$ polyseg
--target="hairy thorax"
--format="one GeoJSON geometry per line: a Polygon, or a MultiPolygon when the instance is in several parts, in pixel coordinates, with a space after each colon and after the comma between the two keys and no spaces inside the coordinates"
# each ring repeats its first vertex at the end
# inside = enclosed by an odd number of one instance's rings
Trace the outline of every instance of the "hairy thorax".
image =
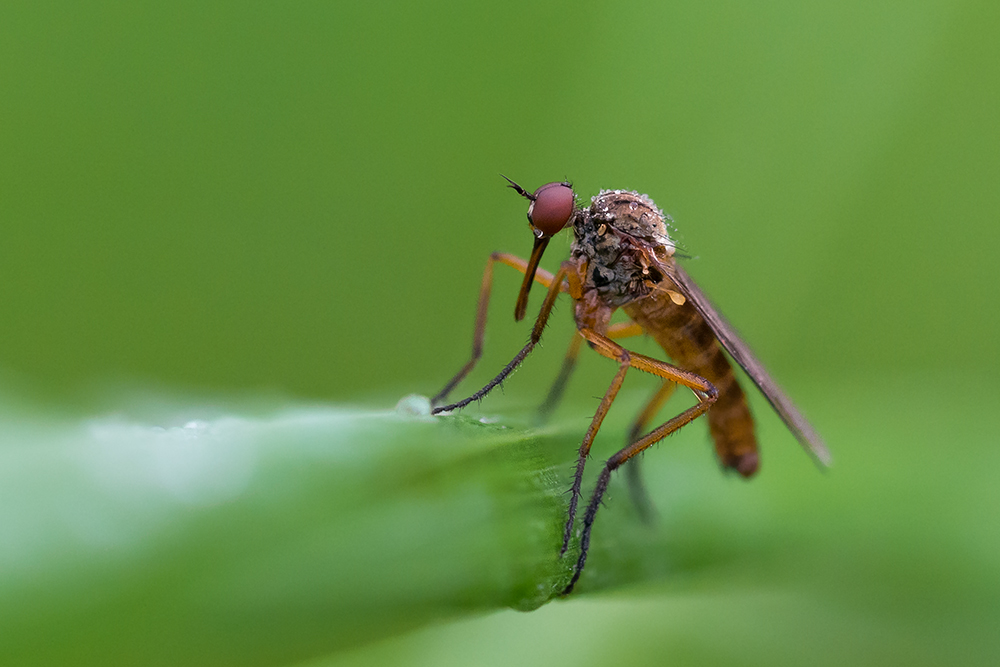
{"type": "Polygon", "coordinates": [[[656,264],[668,261],[675,250],[667,231],[667,218],[649,197],[632,191],[614,190],[603,191],[592,199],[591,207],[578,211],[574,220],[575,239],[571,251],[572,256],[586,273],[582,276],[584,292],[594,292],[596,298],[611,308],[616,308],[649,295],[664,278],[656,264]]]}

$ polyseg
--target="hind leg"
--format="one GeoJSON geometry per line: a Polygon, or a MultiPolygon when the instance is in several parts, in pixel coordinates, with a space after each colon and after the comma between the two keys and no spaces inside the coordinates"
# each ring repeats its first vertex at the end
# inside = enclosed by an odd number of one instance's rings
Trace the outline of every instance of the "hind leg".
{"type": "MultiPolygon", "coordinates": [[[[643,457],[631,458],[625,468],[630,498],[636,507],[643,521],[647,523],[653,523],[655,512],[642,479],[640,463],[643,457]]],[[[645,429],[676,389],[676,383],[669,380],[664,380],[660,387],[654,394],[636,418],[629,432],[626,444],[630,445],[639,440],[645,429]]]]}

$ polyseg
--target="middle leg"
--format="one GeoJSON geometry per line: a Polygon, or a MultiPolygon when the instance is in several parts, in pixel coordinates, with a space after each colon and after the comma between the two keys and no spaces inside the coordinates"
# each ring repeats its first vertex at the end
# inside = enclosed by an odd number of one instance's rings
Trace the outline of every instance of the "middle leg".
{"type": "MultiPolygon", "coordinates": [[[[550,389],[546,399],[539,409],[539,421],[545,421],[560,401],[566,385],[575,367],[581,344],[583,339],[579,332],[574,332],[559,374],[550,389]]],[[[622,322],[611,326],[607,333],[607,337],[615,340],[635,336],[642,335],[644,331],[641,326],[633,322],[622,322]]]]}
{"type": "MultiPolygon", "coordinates": [[[[608,358],[619,362],[620,369],[606,395],[581,447],[573,498],[571,498],[570,513],[565,534],[571,535],[579,486],[578,480],[582,478],[583,466],[590,444],[621,384],[620,377],[629,366],[692,389],[698,400],[697,404],[669,420],[645,436],[621,450],[608,460],[598,479],[596,487],[584,516],[584,525],[580,543],[580,551],[572,579],[563,591],[564,595],[572,591],[585,565],[593,522],[613,471],[636,455],[706,412],[719,396],[716,388],[706,379],[698,375],[644,355],[629,352],[607,337],[587,328],[581,328],[580,332],[597,352],[608,358]]],[[[562,554],[568,545],[564,543],[562,554]]]]}

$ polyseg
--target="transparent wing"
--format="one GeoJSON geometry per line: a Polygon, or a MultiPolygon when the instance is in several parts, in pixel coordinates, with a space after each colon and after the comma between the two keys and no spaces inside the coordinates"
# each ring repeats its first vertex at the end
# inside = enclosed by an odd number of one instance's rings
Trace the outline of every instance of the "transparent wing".
{"type": "Polygon", "coordinates": [[[774,380],[735,330],[712,304],[689,275],[673,261],[660,265],[707,322],[724,348],[746,372],[803,447],[820,465],[829,466],[832,460],[831,454],[820,436],[774,380]]]}

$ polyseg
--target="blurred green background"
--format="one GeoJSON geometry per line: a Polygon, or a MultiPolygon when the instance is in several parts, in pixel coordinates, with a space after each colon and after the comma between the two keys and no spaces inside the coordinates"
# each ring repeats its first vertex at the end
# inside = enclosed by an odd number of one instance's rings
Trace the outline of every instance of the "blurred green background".
{"type": "MultiPolygon", "coordinates": [[[[504,613],[389,640],[341,658],[360,663],[424,655],[428,664],[486,658],[471,647],[488,646],[492,662],[571,658],[574,665],[672,655],[689,663],[806,661],[813,646],[833,664],[906,656],[907,664],[935,664],[966,646],[970,657],[996,656],[1000,577],[995,485],[984,472],[998,469],[1000,274],[994,257],[1000,238],[1000,4],[953,0],[909,2],[371,3],[2,3],[0,22],[0,393],[30,397],[36,414],[114,407],[106,387],[155,388],[177,396],[252,396],[390,407],[406,392],[434,393],[466,358],[480,274],[489,251],[529,252],[524,202],[504,187],[500,172],[530,188],[567,177],[585,198],[606,187],[644,191],[674,217],[689,269],[824,433],[837,461],[830,475],[816,475],[756,396],[765,448],[762,491],[795,516],[793,536],[823,552],[840,543],[852,576],[835,577],[834,552],[762,587],[737,574],[708,585],[708,593],[656,588],[548,606],[530,617],[504,613]],[[881,535],[908,564],[879,560],[861,547],[881,535]],[[813,596],[799,585],[819,572],[842,597],[813,596]],[[576,655],[574,640],[583,636],[600,647],[576,655]],[[817,627],[830,629],[823,641],[809,642],[817,627]],[[535,632],[534,645],[511,640],[535,632]],[[747,652],[719,648],[730,640],[747,652]]],[[[542,348],[483,410],[501,413],[540,402],[573,327],[563,304],[542,348]]],[[[519,349],[528,329],[509,320],[519,277],[500,268],[486,356],[469,390],[519,349]]],[[[562,411],[580,433],[612,373],[607,362],[586,357],[562,411]]],[[[650,457],[650,480],[668,474],[673,453],[692,448],[712,475],[702,424],[650,457]]],[[[621,413],[596,460],[622,437],[631,407],[621,413]]],[[[632,406],[654,385],[630,377],[632,406]]],[[[553,243],[543,264],[555,267],[569,240],[553,243]]],[[[757,520],[763,533],[787,520],[765,511],[757,520]]]]}

